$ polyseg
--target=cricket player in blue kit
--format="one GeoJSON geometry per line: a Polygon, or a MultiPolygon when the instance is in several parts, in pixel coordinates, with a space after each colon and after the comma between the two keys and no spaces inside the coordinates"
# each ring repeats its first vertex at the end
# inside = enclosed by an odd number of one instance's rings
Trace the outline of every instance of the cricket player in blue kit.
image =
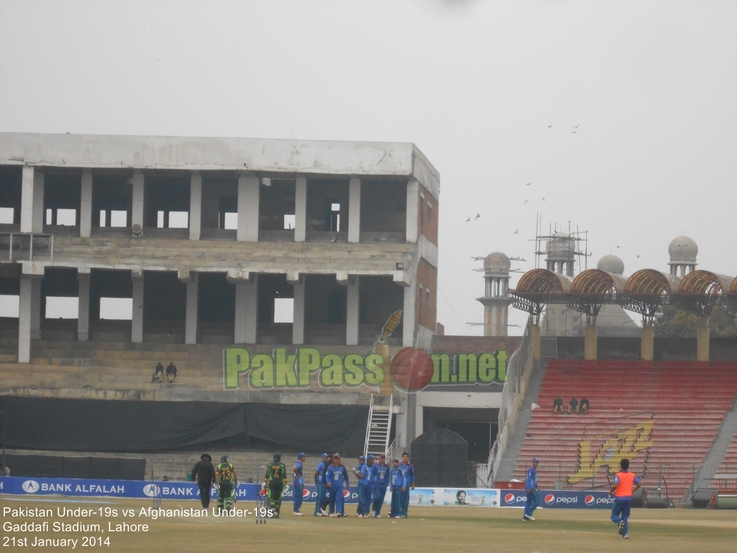
{"type": "Polygon", "coordinates": [[[329,515],[332,518],[345,516],[344,509],[343,487],[349,488],[349,478],[347,469],[340,462],[340,454],[333,454],[333,464],[326,470],[326,486],[330,492],[329,515]]]}
{"type": "Polygon", "coordinates": [[[415,489],[415,482],[414,467],[409,461],[409,454],[405,452],[402,455],[402,461],[398,467],[404,472],[407,482],[405,490],[402,492],[401,501],[401,516],[406,519],[408,515],[408,509],[410,497],[410,489],[415,489]]]}
{"type": "Polygon", "coordinates": [[[407,491],[408,484],[405,472],[399,467],[399,459],[394,459],[392,468],[390,472],[390,483],[392,494],[391,499],[390,518],[402,518],[401,513],[401,496],[403,492],[407,491]]]}
{"type": "Polygon", "coordinates": [[[611,520],[618,525],[619,534],[625,539],[629,539],[628,532],[628,521],[631,508],[633,493],[639,489],[641,485],[641,479],[629,471],[629,459],[623,458],[620,462],[620,471],[616,473],[614,483],[610,489],[610,495],[615,495],[615,503],[612,511],[611,520]]]}
{"type": "Polygon", "coordinates": [[[321,512],[321,508],[325,501],[326,492],[324,476],[328,455],[327,453],[322,453],[321,460],[318,464],[315,471],[314,478],[317,490],[317,497],[315,507],[314,516],[323,516],[321,512]]]}
{"type": "Polygon", "coordinates": [[[294,503],[293,516],[304,516],[301,512],[301,508],[303,500],[303,491],[304,487],[303,474],[303,463],[307,456],[303,453],[298,453],[297,460],[292,470],[293,474],[293,485],[294,503]]]}
{"type": "Polygon", "coordinates": [[[354,475],[358,478],[357,488],[358,494],[357,517],[360,518],[368,517],[370,508],[371,496],[371,490],[369,469],[365,457],[362,455],[358,457],[359,465],[353,469],[354,475]]]}
{"type": "Polygon", "coordinates": [[[538,492],[537,494],[538,487],[536,479],[537,473],[537,467],[539,463],[539,459],[533,457],[532,464],[528,469],[525,487],[527,496],[523,517],[523,521],[534,521],[533,513],[539,503],[538,492]]]}
{"type": "Polygon", "coordinates": [[[372,508],[374,517],[380,518],[380,513],[385,497],[389,481],[391,468],[386,463],[386,455],[382,453],[379,457],[379,462],[372,467],[372,472],[371,476],[372,482],[372,508]]]}

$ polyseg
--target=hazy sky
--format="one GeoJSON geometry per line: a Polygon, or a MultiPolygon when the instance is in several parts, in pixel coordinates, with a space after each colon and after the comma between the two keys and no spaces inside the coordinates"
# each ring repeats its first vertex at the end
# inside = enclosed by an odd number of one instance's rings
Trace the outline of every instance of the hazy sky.
{"type": "MultiPolygon", "coordinates": [[[[644,267],[667,271],[668,244],[683,233],[697,241],[699,268],[737,276],[735,213],[737,206],[737,1],[677,0],[600,1],[346,0],[192,1],[0,0],[0,131],[13,132],[208,136],[414,142],[441,174],[438,318],[449,334],[482,334],[482,328],[465,324],[483,321],[482,305],[475,300],[484,293],[481,257],[498,250],[527,260],[513,265],[525,271],[535,267],[536,213],[541,217],[543,235],[556,228],[587,231],[588,268],[593,268],[601,257],[612,252],[624,260],[626,276],[644,267]]],[[[521,325],[526,317],[515,311],[510,321],[521,325]]]]}

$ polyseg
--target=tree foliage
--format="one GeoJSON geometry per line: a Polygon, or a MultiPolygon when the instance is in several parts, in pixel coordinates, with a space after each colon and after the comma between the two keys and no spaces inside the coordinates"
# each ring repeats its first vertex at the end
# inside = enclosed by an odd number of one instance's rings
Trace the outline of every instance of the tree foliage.
{"type": "MultiPolygon", "coordinates": [[[[701,317],[667,304],[661,308],[655,318],[653,326],[656,336],[667,338],[695,338],[697,327],[701,317]]],[[[709,318],[710,337],[737,336],[737,315],[725,306],[715,306],[709,318]]]]}

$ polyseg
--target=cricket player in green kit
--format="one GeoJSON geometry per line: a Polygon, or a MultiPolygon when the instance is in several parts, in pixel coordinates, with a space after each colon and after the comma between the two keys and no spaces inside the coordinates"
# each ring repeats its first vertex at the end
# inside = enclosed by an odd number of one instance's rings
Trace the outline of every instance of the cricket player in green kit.
{"type": "Polygon", "coordinates": [[[275,513],[274,517],[278,519],[282,500],[282,495],[288,478],[285,464],[281,463],[281,453],[275,452],[273,456],[273,462],[267,468],[265,478],[265,482],[262,487],[268,490],[269,506],[275,513]]]}
{"type": "Polygon", "coordinates": [[[233,466],[229,461],[229,457],[225,455],[221,457],[221,462],[217,465],[215,473],[216,477],[215,481],[219,487],[217,503],[219,511],[225,507],[229,512],[232,508],[234,488],[237,483],[237,474],[233,466]]]}

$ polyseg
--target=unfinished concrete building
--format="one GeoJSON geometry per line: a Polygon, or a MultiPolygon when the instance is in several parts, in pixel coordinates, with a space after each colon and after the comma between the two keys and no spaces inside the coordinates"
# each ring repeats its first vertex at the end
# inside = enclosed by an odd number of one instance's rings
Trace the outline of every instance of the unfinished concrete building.
{"type": "Polygon", "coordinates": [[[14,134],[1,134],[0,139],[0,230],[3,234],[1,294],[19,297],[18,356],[21,362],[29,359],[32,338],[91,339],[240,344],[371,344],[389,315],[398,307],[404,310],[402,326],[395,335],[402,345],[427,346],[434,330],[437,265],[438,174],[414,145],[273,140],[14,134]],[[78,298],[77,320],[47,318],[49,298],[78,298]],[[100,317],[107,304],[131,311],[129,321],[100,317]]]}
{"type": "MultiPolygon", "coordinates": [[[[386,343],[394,350],[411,346],[430,349],[436,323],[439,175],[414,144],[254,139],[22,134],[0,133],[0,338],[6,358],[13,352],[18,368],[28,363],[28,375],[48,364],[101,365],[115,343],[139,356],[120,356],[115,373],[124,380],[123,368],[178,359],[182,385],[172,391],[131,383],[137,399],[151,399],[304,404],[363,405],[362,417],[376,387],[330,390],[328,397],[318,382],[298,391],[223,390],[223,348],[241,345],[255,355],[282,349],[292,354],[300,347],[321,348],[333,355],[368,354],[391,314],[401,308],[402,320],[386,343]],[[99,348],[85,361],[83,342],[99,348]],[[64,344],[65,352],[50,353],[53,343],[64,344]]],[[[94,387],[86,396],[65,382],[50,383],[54,370],[46,370],[41,380],[19,382],[1,393],[95,399],[94,387]]],[[[414,426],[398,417],[403,445],[415,437],[414,426]]]]}

